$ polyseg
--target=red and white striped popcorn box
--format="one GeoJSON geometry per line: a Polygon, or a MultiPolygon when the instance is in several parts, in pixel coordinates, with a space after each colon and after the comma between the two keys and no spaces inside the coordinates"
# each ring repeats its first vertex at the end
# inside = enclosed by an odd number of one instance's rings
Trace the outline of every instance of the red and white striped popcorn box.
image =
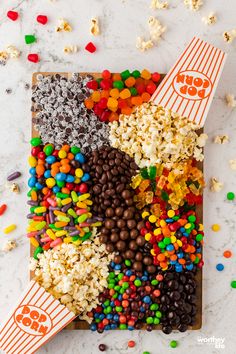
{"type": "Polygon", "coordinates": [[[226,58],[226,54],[224,52],[210,44],[196,37],[194,37],[182,54],[158,87],[151,98],[151,101],[157,104],[169,109],[190,120],[202,126],[203,126],[211,104],[226,58]]]}
{"type": "Polygon", "coordinates": [[[44,344],[60,331],[76,317],[74,313],[70,311],[43,288],[35,281],[31,281],[29,285],[20,299],[18,304],[10,314],[6,320],[1,326],[0,333],[0,348],[6,353],[13,354],[30,354],[34,353],[44,344]]]}

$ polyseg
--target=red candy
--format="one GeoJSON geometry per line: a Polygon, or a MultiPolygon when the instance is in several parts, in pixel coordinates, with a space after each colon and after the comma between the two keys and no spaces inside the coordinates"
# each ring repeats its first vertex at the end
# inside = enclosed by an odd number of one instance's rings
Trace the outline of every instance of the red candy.
{"type": "Polygon", "coordinates": [[[98,82],[96,80],[92,80],[88,82],[87,83],[86,85],[89,89],[96,90],[98,89],[98,82]]]}
{"type": "Polygon", "coordinates": [[[157,72],[156,72],[152,74],[152,80],[155,82],[159,82],[159,81],[161,77],[161,75],[157,72]]]}
{"type": "Polygon", "coordinates": [[[111,72],[108,70],[103,70],[102,75],[103,79],[110,79],[111,77],[111,72]]]}
{"type": "Polygon", "coordinates": [[[4,205],[0,206],[0,215],[3,215],[7,208],[7,205],[6,204],[2,204],[4,205]]]}
{"type": "Polygon", "coordinates": [[[79,187],[78,189],[78,193],[79,192],[82,194],[87,193],[88,189],[88,187],[86,183],[82,183],[77,187],[79,187]]]}
{"type": "Polygon", "coordinates": [[[43,15],[38,15],[37,18],[37,22],[44,25],[48,22],[48,20],[47,16],[43,15]]]}
{"type": "Polygon", "coordinates": [[[85,47],[85,48],[88,52],[93,53],[96,51],[96,46],[91,42],[89,42],[85,47]]]}
{"type": "Polygon", "coordinates": [[[28,61],[35,63],[39,62],[39,58],[38,54],[29,54],[28,57],[28,61]]]}
{"type": "Polygon", "coordinates": [[[132,340],[128,341],[128,347],[132,348],[136,346],[134,345],[137,344],[133,341],[132,340]]]}
{"type": "Polygon", "coordinates": [[[7,17],[13,21],[16,21],[17,20],[19,16],[18,12],[12,11],[8,11],[7,13],[7,17]]]}

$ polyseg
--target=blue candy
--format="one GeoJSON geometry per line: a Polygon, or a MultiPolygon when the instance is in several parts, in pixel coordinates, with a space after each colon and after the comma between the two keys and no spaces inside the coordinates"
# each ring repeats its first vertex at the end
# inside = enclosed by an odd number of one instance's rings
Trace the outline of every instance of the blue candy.
{"type": "Polygon", "coordinates": [[[29,170],[29,173],[34,176],[35,174],[36,176],[36,168],[35,167],[31,167],[29,170]]]}
{"type": "Polygon", "coordinates": [[[169,251],[170,251],[174,250],[174,246],[171,244],[170,244],[166,246],[166,250],[169,251]]]}
{"type": "Polygon", "coordinates": [[[28,185],[31,189],[32,188],[35,186],[36,182],[37,181],[35,177],[30,177],[28,181],[28,185]]]}
{"type": "Polygon", "coordinates": [[[45,179],[46,178],[50,178],[51,176],[51,171],[50,170],[46,170],[44,174],[45,179]]]}
{"type": "Polygon", "coordinates": [[[179,252],[178,254],[177,252],[177,257],[179,258],[183,258],[184,254],[183,256],[183,252],[179,252]]]}
{"type": "Polygon", "coordinates": [[[66,182],[71,183],[73,183],[75,179],[74,176],[70,175],[67,175],[66,180],[66,182]]]}
{"type": "Polygon", "coordinates": [[[146,276],[142,276],[141,279],[143,281],[147,281],[148,279],[148,277],[146,276]]]}
{"type": "Polygon", "coordinates": [[[117,328],[117,325],[113,323],[112,325],[111,323],[111,329],[113,330],[117,328]]]}
{"type": "Polygon", "coordinates": [[[132,326],[128,326],[128,330],[133,331],[134,329],[134,327],[132,326]]]}
{"type": "Polygon", "coordinates": [[[216,269],[219,271],[223,271],[224,267],[224,265],[220,263],[216,265],[216,269]]]}
{"type": "Polygon", "coordinates": [[[65,181],[67,176],[65,173],[57,173],[55,177],[57,181],[65,181]]]}
{"type": "Polygon", "coordinates": [[[130,277],[133,273],[132,270],[127,270],[125,273],[125,275],[130,277]]]}
{"type": "Polygon", "coordinates": [[[43,189],[44,186],[38,182],[35,184],[35,187],[39,190],[43,189]]]}
{"type": "Polygon", "coordinates": [[[146,296],[143,298],[143,302],[147,304],[151,303],[151,299],[150,296],[146,296]]]}
{"type": "Polygon", "coordinates": [[[115,314],[113,318],[114,321],[117,322],[119,321],[119,315],[117,314],[115,314]]]}
{"type": "Polygon", "coordinates": [[[52,190],[53,190],[53,194],[54,192],[55,194],[59,192],[60,191],[60,187],[56,186],[54,186],[52,190]]]}
{"type": "Polygon", "coordinates": [[[90,177],[89,173],[84,173],[83,177],[81,179],[82,182],[85,182],[89,180],[90,178],[90,177]]]}
{"type": "Polygon", "coordinates": [[[116,264],[114,268],[116,270],[120,270],[121,269],[121,265],[120,264],[116,264]]]}
{"type": "Polygon", "coordinates": [[[49,155],[48,157],[47,155],[46,162],[49,164],[54,164],[52,163],[56,162],[56,157],[55,156],[49,155]]]}
{"type": "Polygon", "coordinates": [[[176,273],[177,272],[181,272],[183,269],[182,265],[177,263],[175,266],[176,273]]]}
{"type": "Polygon", "coordinates": [[[97,325],[94,323],[93,322],[90,326],[90,328],[92,331],[96,331],[97,329],[97,325]]]}
{"type": "Polygon", "coordinates": [[[168,223],[172,223],[174,220],[171,218],[167,218],[165,221],[168,223]]]}
{"type": "Polygon", "coordinates": [[[85,158],[83,154],[81,153],[77,153],[75,156],[75,160],[80,162],[82,165],[85,161],[85,158]]]}
{"type": "Polygon", "coordinates": [[[186,265],[186,269],[191,271],[193,268],[193,264],[192,263],[188,265],[186,265]]]}

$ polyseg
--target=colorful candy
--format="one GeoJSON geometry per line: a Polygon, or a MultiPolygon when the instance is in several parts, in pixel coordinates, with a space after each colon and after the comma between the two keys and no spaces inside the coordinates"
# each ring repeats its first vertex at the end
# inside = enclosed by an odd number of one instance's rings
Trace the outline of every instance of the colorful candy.
{"type": "Polygon", "coordinates": [[[16,21],[18,19],[19,15],[19,13],[15,11],[8,11],[7,13],[7,17],[13,21],[16,21]]]}
{"type": "Polygon", "coordinates": [[[172,348],[176,348],[178,346],[178,342],[176,340],[172,340],[170,343],[170,347],[172,348]]]}
{"type": "Polygon", "coordinates": [[[91,42],[89,42],[85,47],[85,48],[88,52],[93,53],[96,51],[96,46],[91,42]]]}
{"type": "Polygon", "coordinates": [[[7,234],[15,230],[16,229],[16,225],[14,224],[12,224],[10,225],[3,230],[4,233],[7,234]]]}
{"type": "Polygon", "coordinates": [[[216,232],[220,231],[221,228],[219,224],[213,224],[211,228],[212,230],[212,231],[216,232]]]}
{"type": "Polygon", "coordinates": [[[7,206],[8,205],[4,204],[0,206],[0,216],[4,214],[7,208],[7,206]]]}
{"type": "Polygon", "coordinates": [[[27,44],[31,44],[35,42],[36,42],[36,37],[33,35],[25,35],[25,43],[27,44]]]}
{"type": "Polygon", "coordinates": [[[157,73],[152,74],[146,69],[141,72],[135,69],[132,73],[128,70],[126,70],[119,74],[120,73],[111,74],[110,70],[104,70],[102,73],[102,77],[96,80],[92,80],[87,83],[87,87],[93,91],[90,97],[84,100],[87,109],[93,109],[95,113],[101,121],[105,122],[117,120],[119,119],[119,114],[131,114],[135,106],[139,106],[144,102],[148,102],[155,91],[161,76],[157,73]]]}
{"type": "Polygon", "coordinates": [[[27,58],[28,58],[28,61],[35,63],[39,62],[39,55],[34,53],[35,54],[29,54],[27,58]]]}
{"type": "Polygon", "coordinates": [[[38,15],[37,18],[37,22],[44,25],[48,22],[48,20],[47,16],[43,15],[38,15]]]}
{"type": "Polygon", "coordinates": [[[21,172],[17,171],[15,172],[14,172],[9,175],[8,174],[7,181],[12,181],[21,176],[21,172]]]}
{"type": "Polygon", "coordinates": [[[224,269],[224,265],[222,263],[218,263],[216,266],[216,269],[219,271],[223,271],[224,269]]]}

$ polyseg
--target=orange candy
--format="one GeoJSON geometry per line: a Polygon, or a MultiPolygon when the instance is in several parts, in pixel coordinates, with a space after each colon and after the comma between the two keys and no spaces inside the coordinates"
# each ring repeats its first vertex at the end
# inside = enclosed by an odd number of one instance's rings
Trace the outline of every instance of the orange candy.
{"type": "Polygon", "coordinates": [[[127,87],[131,87],[135,85],[136,81],[134,77],[129,77],[129,78],[125,80],[125,84],[127,87]]]}
{"type": "Polygon", "coordinates": [[[120,93],[120,98],[123,99],[129,98],[131,95],[130,90],[129,90],[127,88],[123,89],[120,93]]]}
{"type": "Polygon", "coordinates": [[[42,192],[45,196],[49,191],[49,188],[48,187],[44,187],[42,190],[42,192]]]}
{"type": "Polygon", "coordinates": [[[66,194],[70,194],[70,190],[68,188],[64,187],[62,189],[61,187],[61,192],[66,194]]]}
{"type": "Polygon", "coordinates": [[[36,191],[32,190],[31,193],[31,198],[33,201],[37,201],[38,198],[37,193],[36,191]]]}
{"type": "Polygon", "coordinates": [[[114,112],[113,111],[109,117],[109,122],[118,121],[119,119],[119,115],[116,113],[114,112]]]}
{"type": "Polygon", "coordinates": [[[65,158],[63,159],[61,159],[60,163],[61,161],[61,165],[64,165],[69,163],[71,161],[69,159],[65,158]]]}
{"type": "Polygon", "coordinates": [[[113,88],[112,90],[111,88],[110,95],[110,96],[116,99],[118,99],[120,94],[118,89],[117,88],[113,88]]]}
{"type": "Polygon", "coordinates": [[[63,150],[67,152],[69,152],[70,148],[70,146],[66,144],[64,144],[61,149],[62,150],[63,150]]]}
{"type": "Polygon", "coordinates": [[[232,252],[230,250],[226,250],[225,252],[224,250],[223,256],[226,258],[230,258],[232,256],[232,252]]]}
{"type": "Polygon", "coordinates": [[[95,102],[99,102],[101,97],[100,91],[94,91],[91,96],[92,100],[95,102]]]}
{"type": "Polygon", "coordinates": [[[138,106],[142,104],[143,102],[142,97],[140,96],[133,96],[131,99],[131,103],[136,106],[138,106]]]}
{"type": "Polygon", "coordinates": [[[125,115],[130,115],[132,113],[133,109],[129,107],[126,107],[121,109],[121,113],[125,115]]]}
{"type": "Polygon", "coordinates": [[[145,79],[146,80],[152,79],[151,78],[151,74],[147,69],[143,69],[145,70],[142,70],[141,74],[141,78],[145,79]]]}
{"type": "Polygon", "coordinates": [[[59,172],[59,168],[53,168],[55,169],[51,169],[51,176],[54,177],[55,177],[58,172],[59,172]]]}
{"type": "Polygon", "coordinates": [[[162,268],[164,269],[168,267],[167,262],[160,262],[161,269],[162,268]]]}
{"type": "Polygon", "coordinates": [[[108,90],[105,90],[101,91],[101,98],[107,98],[108,99],[110,95],[110,92],[108,90]]]}
{"type": "Polygon", "coordinates": [[[165,261],[166,258],[164,254],[163,253],[159,253],[161,254],[158,254],[157,259],[159,262],[165,261]]]}
{"type": "Polygon", "coordinates": [[[112,81],[117,81],[122,80],[122,78],[120,74],[118,73],[114,73],[112,76],[112,81]]]}
{"type": "Polygon", "coordinates": [[[39,165],[37,165],[36,168],[36,173],[38,176],[39,177],[43,176],[43,175],[45,171],[45,167],[41,164],[39,165]]]}
{"type": "Polygon", "coordinates": [[[73,160],[74,158],[74,153],[73,155],[70,151],[67,155],[67,157],[69,160],[73,160]]]}
{"type": "Polygon", "coordinates": [[[84,103],[87,109],[92,109],[94,106],[94,101],[90,98],[86,98],[88,99],[85,99],[84,103]]]}
{"type": "Polygon", "coordinates": [[[145,93],[142,93],[141,97],[144,103],[145,102],[149,102],[149,101],[151,97],[151,95],[147,92],[143,92],[145,93]]]}

